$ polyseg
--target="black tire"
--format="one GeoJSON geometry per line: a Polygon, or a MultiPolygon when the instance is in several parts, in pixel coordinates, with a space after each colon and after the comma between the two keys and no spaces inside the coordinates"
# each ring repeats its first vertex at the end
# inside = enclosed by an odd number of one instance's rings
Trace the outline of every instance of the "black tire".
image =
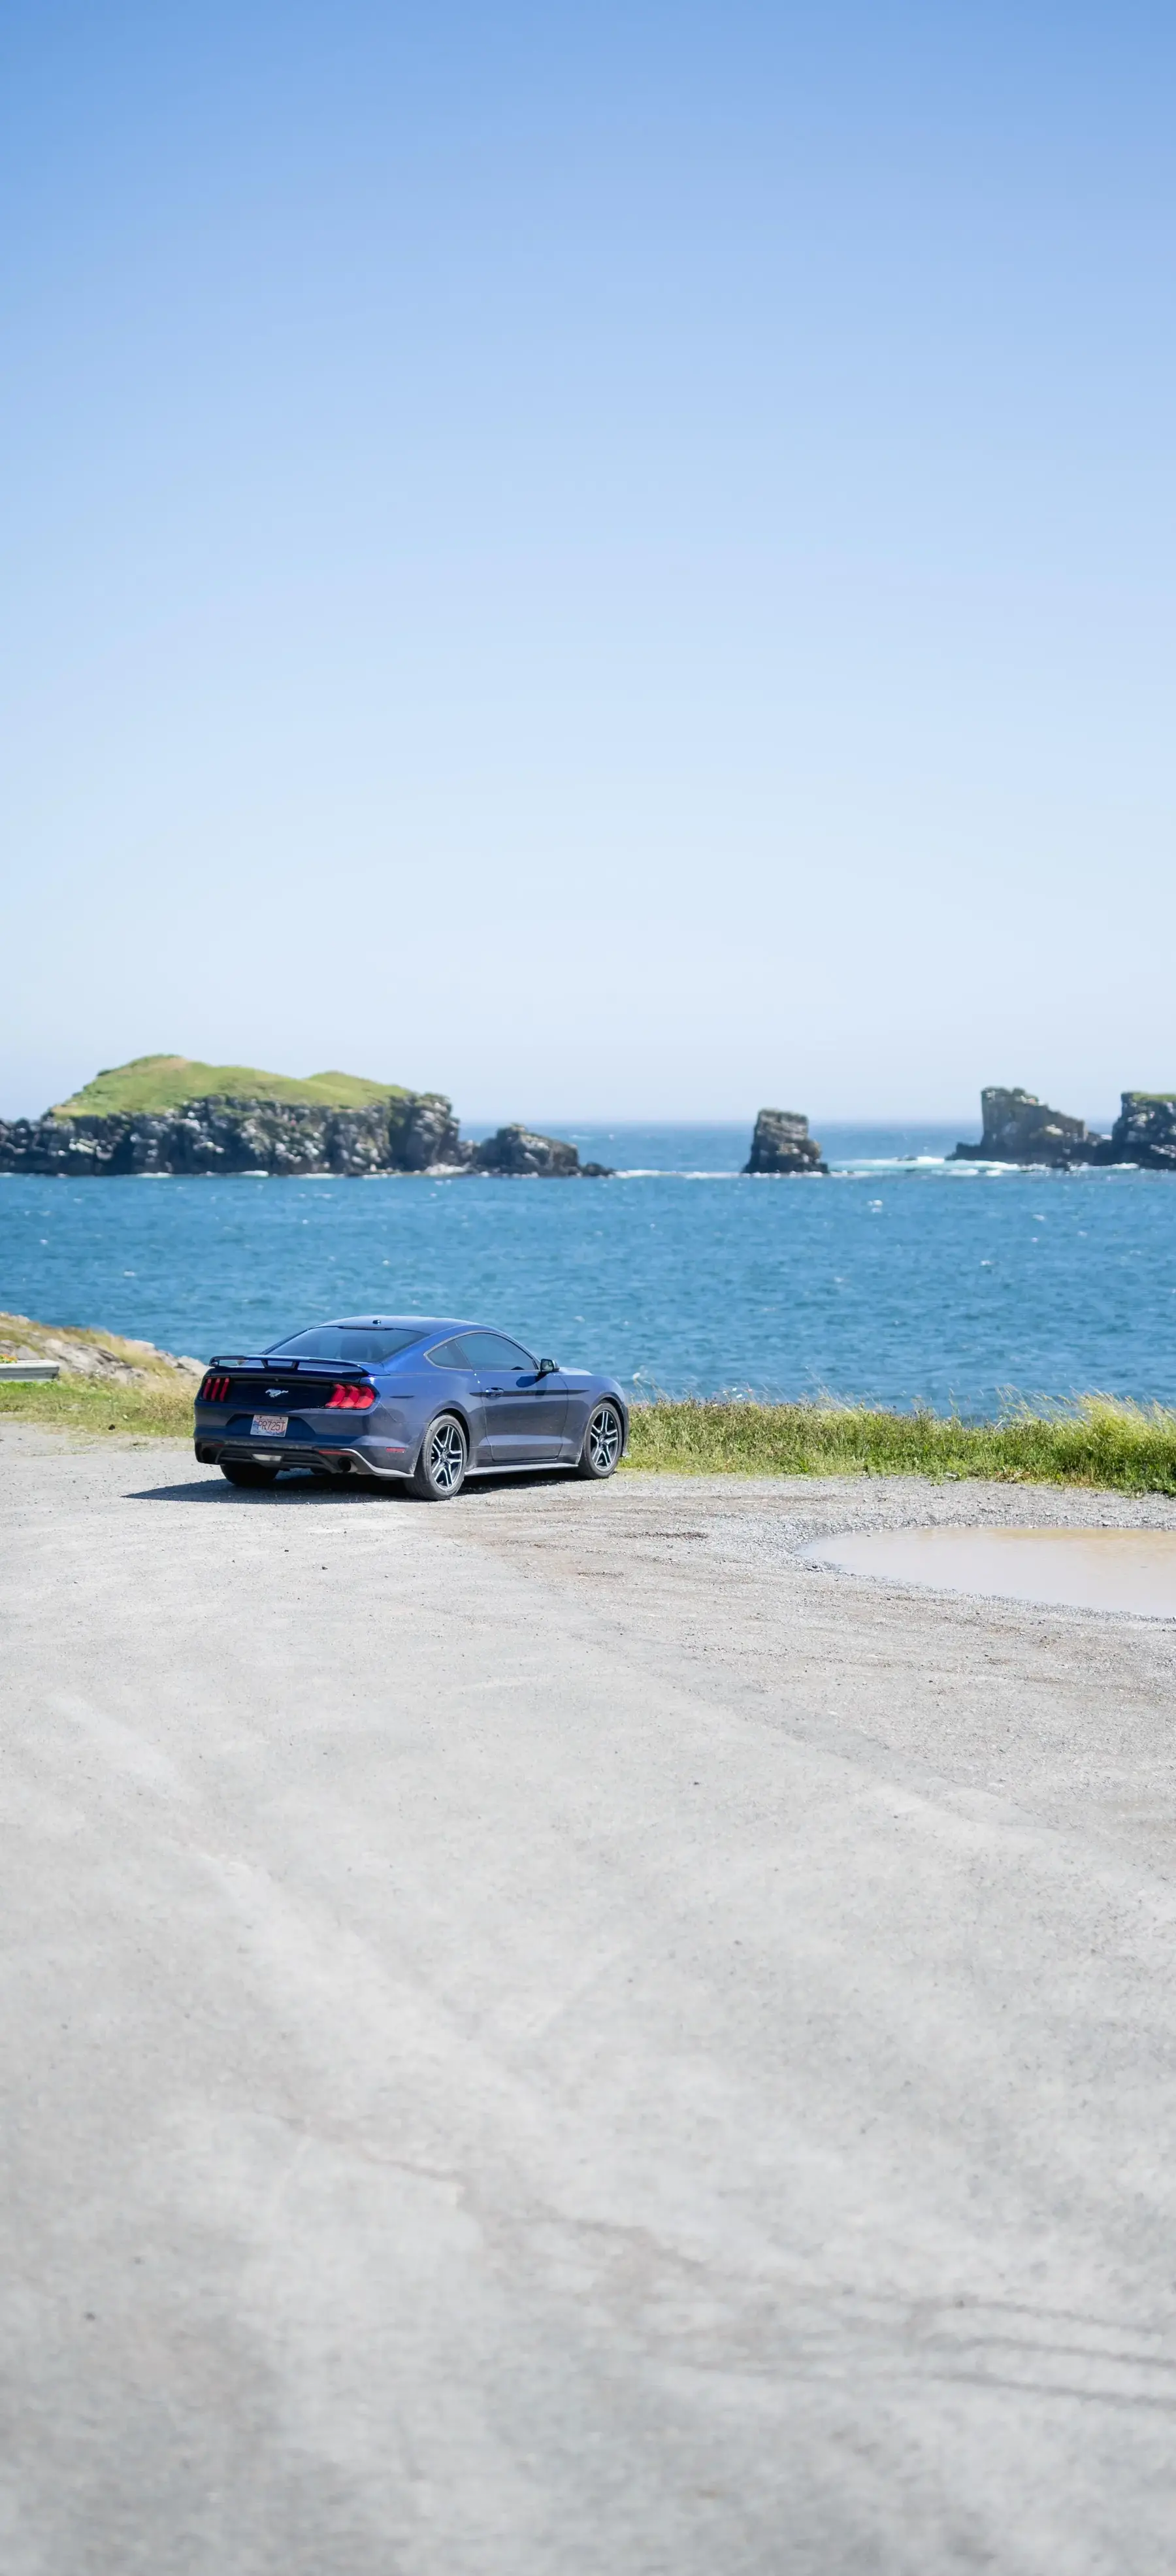
{"type": "Polygon", "coordinates": [[[221,1473],[231,1484],[248,1487],[263,1487],[275,1483],[279,1471],[277,1467],[255,1462],[230,1460],[220,1462],[221,1473]]]}
{"type": "Polygon", "coordinates": [[[578,1467],[579,1476],[592,1481],[603,1481],[614,1473],[623,1451],[624,1429],[622,1418],[615,1404],[606,1399],[597,1404],[589,1417],[578,1467]]]}
{"type": "Polygon", "coordinates": [[[430,1424],[424,1436],[412,1478],[413,1491],[420,1499],[437,1502],[451,1499],[462,1489],[468,1464],[468,1438],[462,1421],[453,1413],[442,1413],[430,1424]]]}

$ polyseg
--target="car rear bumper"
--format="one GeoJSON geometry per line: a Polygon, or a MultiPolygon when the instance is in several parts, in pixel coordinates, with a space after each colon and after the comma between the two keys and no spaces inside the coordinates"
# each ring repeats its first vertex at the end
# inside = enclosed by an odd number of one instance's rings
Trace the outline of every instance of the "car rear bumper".
{"type": "Polygon", "coordinates": [[[213,1465],[231,1462],[266,1464],[278,1467],[310,1469],[345,1476],[365,1474],[379,1478],[409,1476],[413,1462],[411,1449],[376,1440],[339,1445],[307,1441],[264,1441],[196,1434],[194,1449],[197,1463],[213,1465]]]}

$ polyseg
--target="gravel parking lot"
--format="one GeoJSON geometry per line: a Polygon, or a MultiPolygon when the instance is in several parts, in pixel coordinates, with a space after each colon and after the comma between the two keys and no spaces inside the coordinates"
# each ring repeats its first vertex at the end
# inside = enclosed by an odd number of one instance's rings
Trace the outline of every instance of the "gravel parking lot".
{"type": "Polygon", "coordinates": [[[1020,2576],[1169,2576],[1176,2525],[1176,1626],[875,1586],[797,1557],[819,1532],[933,1520],[1176,1526],[1169,1502],[980,1486],[639,1478],[475,1486],[443,1508],[347,1489],[237,1492],[172,1445],[81,1447],[6,1424],[0,1443],[5,1815],[6,2407],[0,2546],[6,2576],[780,2576],[992,2569],[1020,2576]]]}

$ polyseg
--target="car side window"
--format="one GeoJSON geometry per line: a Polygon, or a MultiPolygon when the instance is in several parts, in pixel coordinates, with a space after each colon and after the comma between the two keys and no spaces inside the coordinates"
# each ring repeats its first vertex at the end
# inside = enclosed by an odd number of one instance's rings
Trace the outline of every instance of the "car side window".
{"type": "Polygon", "coordinates": [[[505,1337],[489,1331],[475,1331],[461,1336],[460,1346],[466,1356],[466,1364],[480,1370],[500,1370],[513,1373],[535,1373],[536,1361],[522,1348],[505,1337]]]}
{"type": "Polygon", "coordinates": [[[427,1359],[435,1366],[441,1369],[467,1369],[475,1365],[466,1356],[462,1342],[455,1338],[433,1347],[426,1354],[427,1359]]]}

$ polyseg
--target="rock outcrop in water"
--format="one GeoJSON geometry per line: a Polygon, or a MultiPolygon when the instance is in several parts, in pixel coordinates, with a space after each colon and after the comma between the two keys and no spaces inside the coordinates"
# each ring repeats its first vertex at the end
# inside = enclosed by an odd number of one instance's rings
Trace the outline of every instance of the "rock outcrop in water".
{"type": "Polygon", "coordinates": [[[1027,1092],[991,1087],[982,1092],[983,1135],[979,1144],[959,1143],[952,1159],[989,1160],[1065,1168],[1094,1165],[1133,1164],[1141,1168],[1176,1173],[1176,1095],[1125,1091],[1121,1096],[1121,1110],[1108,1137],[1091,1132],[1084,1122],[1048,1107],[1027,1092]]]}
{"type": "Polygon", "coordinates": [[[953,1158],[1066,1167],[1099,1159],[1105,1140],[1091,1133],[1082,1120],[1053,1109],[1025,1091],[1018,1088],[987,1087],[981,1093],[983,1135],[978,1145],[962,1142],[956,1145],[953,1158]]]}
{"type": "Polygon", "coordinates": [[[577,1147],[567,1142],[528,1130],[520,1124],[510,1124],[472,1149],[471,1169],[496,1176],[595,1177],[613,1177],[609,1168],[595,1163],[580,1164],[577,1147]]]}
{"type": "Polygon", "coordinates": [[[787,1176],[827,1172],[820,1145],[809,1137],[807,1116],[766,1108],[758,1113],[748,1162],[743,1168],[745,1173],[763,1176],[787,1176]]]}
{"type": "Polygon", "coordinates": [[[1097,1158],[1101,1161],[1134,1163],[1146,1169],[1176,1172],[1176,1094],[1157,1094],[1129,1091],[1121,1094],[1121,1112],[1097,1158]]]}
{"type": "MultiPolygon", "coordinates": [[[[354,1106],[310,1098],[225,1096],[203,1088],[197,1096],[167,1105],[88,1110],[81,1099],[34,1121],[0,1122],[0,1171],[72,1177],[177,1174],[359,1177],[372,1174],[438,1172],[596,1177],[604,1167],[581,1164],[575,1145],[512,1125],[477,1147],[462,1138],[449,1100],[442,1095],[387,1090],[355,1081],[349,1087],[373,1095],[354,1106]]],[[[160,1088],[183,1086],[183,1059],[159,1058],[98,1077],[90,1092],[118,1084],[120,1073],[136,1077],[139,1090],[150,1086],[150,1066],[160,1066],[160,1088]]],[[[350,1078],[322,1076],[300,1086],[275,1076],[275,1089],[310,1092],[334,1081],[342,1089],[350,1078]]]]}

